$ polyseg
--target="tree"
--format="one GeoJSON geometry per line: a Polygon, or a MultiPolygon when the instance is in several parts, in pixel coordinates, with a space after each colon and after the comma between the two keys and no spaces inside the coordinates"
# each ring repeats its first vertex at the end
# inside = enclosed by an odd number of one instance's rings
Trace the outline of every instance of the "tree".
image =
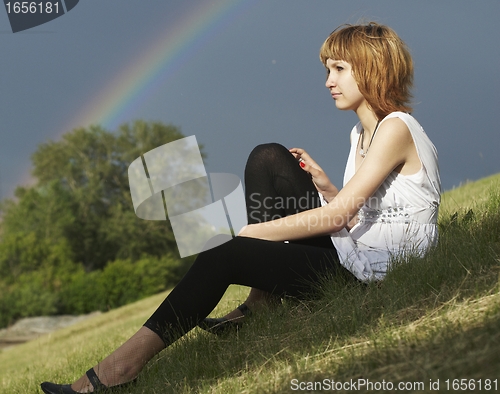
{"type": "MultiPolygon", "coordinates": [[[[62,136],[61,140],[42,143],[32,156],[33,176],[38,180],[33,188],[18,188],[16,192],[17,202],[11,201],[3,205],[2,240],[31,235],[50,244],[56,244],[63,238],[69,247],[73,260],[82,264],[86,272],[104,267],[107,263],[118,258],[137,260],[143,255],[160,256],[177,250],[169,221],[148,221],[137,218],[134,212],[129,189],[127,170],[132,161],[153,148],[184,137],[177,127],[156,122],[139,121],[122,125],[115,134],[97,126],[76,129],[62,136]]],[[[15,265],[12,261],[3,263],[3,267],[15,265]]]]}
{"type": "MultiPolygon", "coordinates": [[[[184,137],[176,126],[138,121],[121,126],[115,134],[97,126],[76,129],[66,134],[58,141],[50,141],[40,145],[32,156],[33,174],[37,181],[33,187],[17,187],[14,200],[0,202],[0,328],[20,317],[64,313],[81,313],[114,307],[163,290],[177,282],[192,262],[192,257],[180,260],[169,220],[153,221],[140,219],[135,214],[128,183],[128,167],[137,158],[154,148],[184,137]]],[[[183,155],[178,164],[181,169],[187,159],[183,155]]]]}

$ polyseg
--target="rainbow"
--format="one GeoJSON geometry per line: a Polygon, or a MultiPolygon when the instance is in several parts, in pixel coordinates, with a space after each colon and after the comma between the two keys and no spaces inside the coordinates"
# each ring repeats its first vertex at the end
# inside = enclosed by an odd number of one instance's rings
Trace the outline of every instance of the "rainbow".
{"type": "MultiPolygon", "coordinates": [[[[128,65],[94,97],[90,101],[65,127],[63,133],[67,132],[76,127],[85,127],[91,124],[98,124],[109,129],[117,127],[135,109],[140,107],[155,91],[159,85],[168,78],[198,50],[229,22],[244,9],[243,0],[219,0],[215,1],[206,1],[197,4],[191,9],[173,25],[167,26],[163,34],[142,53],[133,55],[134,62],[128,65]]],[[[245,7],[252,3],[247,1],[245,7]]]]}

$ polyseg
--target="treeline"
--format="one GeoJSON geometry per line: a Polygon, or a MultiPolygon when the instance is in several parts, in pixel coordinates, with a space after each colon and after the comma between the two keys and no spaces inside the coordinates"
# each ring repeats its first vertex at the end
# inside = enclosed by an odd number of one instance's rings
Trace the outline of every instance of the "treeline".
{"type": "Polygon", "coordinates": [[[0,205],[0,327],[4,327],[19,318],[39,315],[76,314],[113,308],[166,289],[174,284],[188,268],[191,259],[180,259],[169,221],[150,221],[140,219],[135,215],[131,199],[127,173],[129,164],[142,154],[161,145],[184,137],[177,127],[155,122],[138,121],[120,126],[116,132],[109,132],[98,126],[76,129],[62,136],[60,140],[41,144],[32,156],[33,172],[37,184],[31,187],[18,187],[15,192],[15,199],[3,201],[0,205]]]}

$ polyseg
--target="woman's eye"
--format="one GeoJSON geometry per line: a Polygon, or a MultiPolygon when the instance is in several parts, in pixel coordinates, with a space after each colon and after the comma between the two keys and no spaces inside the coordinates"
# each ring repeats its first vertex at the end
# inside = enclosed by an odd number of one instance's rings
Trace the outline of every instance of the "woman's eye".
{"type": "Polygon", "coordinates": [[[342,71],[344,68],[340,66],[337,66],[336,68],[338,72],[342,71]]]}

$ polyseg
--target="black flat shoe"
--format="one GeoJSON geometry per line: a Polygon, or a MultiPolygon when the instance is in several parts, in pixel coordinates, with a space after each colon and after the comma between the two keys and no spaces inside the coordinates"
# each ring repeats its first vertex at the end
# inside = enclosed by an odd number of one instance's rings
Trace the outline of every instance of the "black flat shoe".
{"type": "MultiPolygon", "coordinates": [[[[95,372],[93,368],[92,368],[86,372],[88,378],[93,387],[93,393],[108,393],[113,392],[115,388],[118,389],[130,384],[131,382],[110,387],[108,387],[101,383],[95,372]]],[[[70,384],[61,385],[49,382],[43,382],[41,385],[42,391],[46,394],[82,394],[72,389],[70,384]]]]}
{"type": "MultiPolygon", "coordinates": [[[[201,328],[206,331],[216,335],[222,335],[226,334],[230,332],[236,331],[241,327],[243,323],[238,321],[240,318],[229,320],[225,318],[206,318],[197,325],[201,328]]],[[[236,308],[241,312],[243,316],[247,317],[251,315],[251,311],[246,304],[242,304],[236,308]]]]}

